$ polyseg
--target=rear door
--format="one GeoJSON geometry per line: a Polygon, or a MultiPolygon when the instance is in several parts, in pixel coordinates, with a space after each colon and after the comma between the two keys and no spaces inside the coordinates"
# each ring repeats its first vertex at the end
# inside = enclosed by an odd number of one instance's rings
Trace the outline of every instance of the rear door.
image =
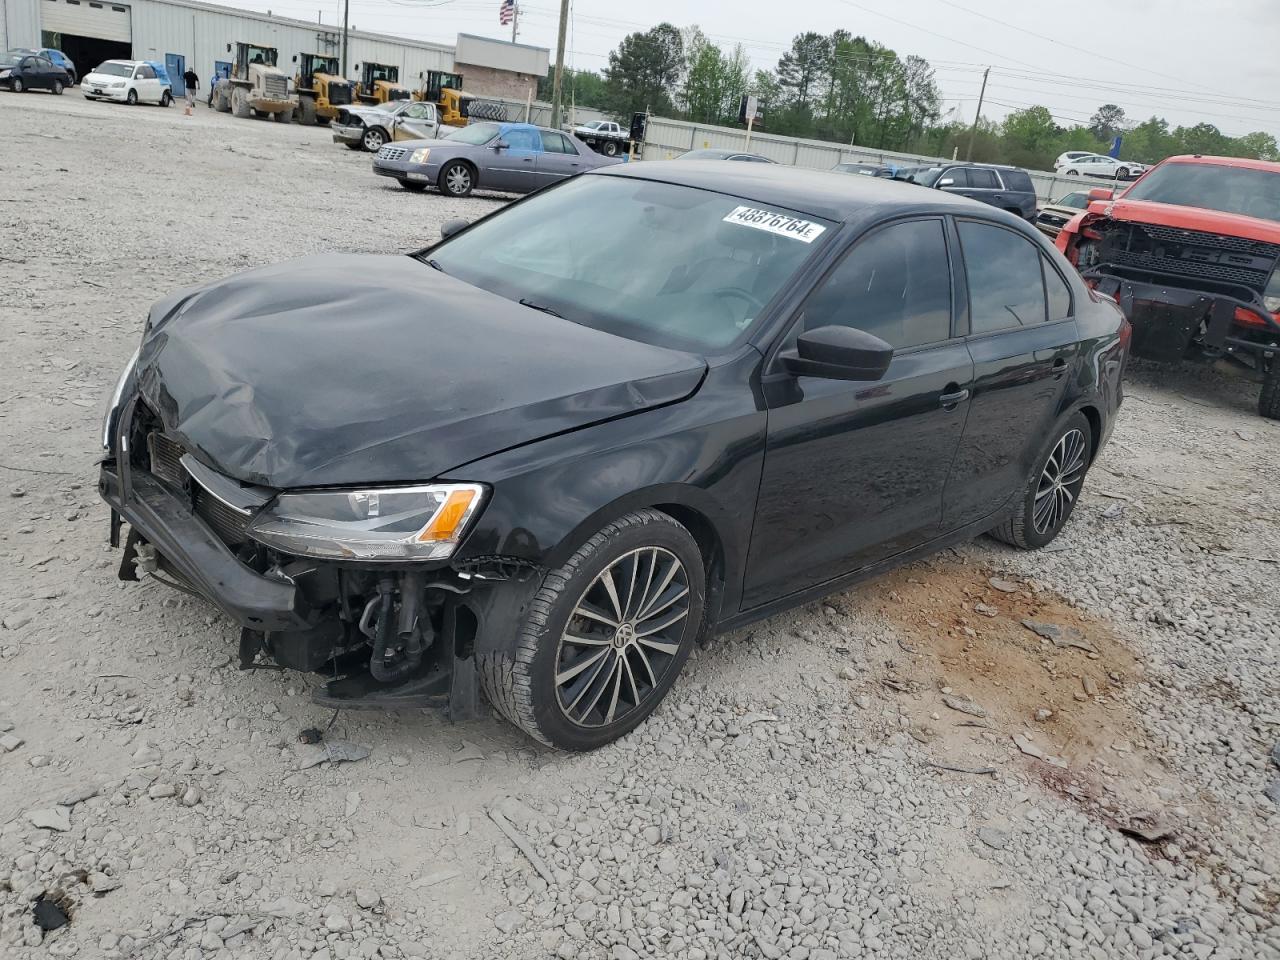
{"type": "Polygon", "coordinates": [[[538,185],[543,186],[562,180],[583,170],[583,159],[570,139],[557,131],[540,131],[543,150],[536,158],[536,166],[538,185]]]}
{"type": "Polygon", "coordinates": [[[966,170],[969,185],[965,195],[977,200],[996,206],[1005,206],[1005,197],[1003,191],[1003,186],[997,175],[996,171],[988,168],[971,167],[966,170]]]}
{"type": "Polygon", "coordinates": [[[944,487],[964,428],[973,364],[962,338],[953,336],[953,285],[943,218],[929,217],[881,225],[859,239],[810,293],[782,347],[790,346],[801,330],[839,324],[876,334],[896,348],[886,375],[874,383],[789,375],[773,354],[760,383],[768,410],[766,452],[744,586],[744,608],[754,607],[847,574],[934,538],[940,527],[944,487]]]}
{"type": "Polygon", "coordinates": [[[543,151],[540,135],[535,127],[516,127],[508,130],[500,136],[507,146],[494,151],[488,165],[488,176],[481,174],[482,184],[493,189],[520,192],[531,192],[538,188],[537,160],[543,151]]]}
{"type": "Polygon", "coordinates": [[[969,306],[970,330],[966,342],[974,364],[974,378],[966,425],[948,484],[943,513],[943,527],[952,530],[983,519],[1001,509],[1022,486],[1060,411],[1071,374],[1080,356],[1071,289],[1038,244],[1015,230],[988,222],[962,219],[955,222],[969,306]]]}

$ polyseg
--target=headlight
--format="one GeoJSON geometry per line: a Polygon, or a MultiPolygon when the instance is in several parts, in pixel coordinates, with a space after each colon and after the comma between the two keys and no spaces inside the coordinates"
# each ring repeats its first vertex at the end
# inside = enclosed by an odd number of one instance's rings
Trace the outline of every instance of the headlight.
{"type": "Polygon", "coordinates": [[[322,491],[281,494],[258,514],[247,531],[255,540],[287,553],[332,559],[372,561],[445,559],[453,553],[484,500],[485,488],[474,484],[441,484],[426,486],[339,491],[322,491]]]}
{"type": "Polygon", "coordinates": [[[113,88],[122,88],[126,85],[124,81],[114,81],[109,85],[113,88]]]}
{"type": "Polygon", "coordinates": [[[427,162],[430,152],[430,148],[422,148],[414,151],[410,157],[410,162],[418,164],[427,162]]]}
{"type": "Polygon", "coordinates": [[[103,449],[109,451],[117,412],[126,383],[134,371],[140,352],[140,348],[134,352],[126,364],[111,394],[104,418],[102,438],[103,449]]]}
{"type": "Polygon", "coordinates": [[[11,70],[9,69],[0,69],[0,79],[5,79],[9,77],[11,70]]]}
{"type": "Polygon", "coordinates": [[[1263,300],[1265,308],[1272,313],[1280,312],[1280,265],[1272,273],[1265,289],[1263,300]]]}

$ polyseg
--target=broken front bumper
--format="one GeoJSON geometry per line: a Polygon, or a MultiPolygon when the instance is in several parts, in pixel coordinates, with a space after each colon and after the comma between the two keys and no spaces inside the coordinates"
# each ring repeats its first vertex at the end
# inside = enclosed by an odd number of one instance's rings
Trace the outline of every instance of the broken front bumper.
{"type": "Polygon", "coordinates": [[[330,126],[334,143],[357,144],[361,143],[365,132],[365,127],[361,125],[341,125],[333,121],[330,126]]]}
{"type": "Polygon", "coordinates": [[[1098,291],[1115,299],[1133,328],[1133,355],[1160,361],[1175,361],[1184,358],[1193,347],[1208,353],[1237,352],[1268,354],[1275,352],[1280,338],[1280,326],[1259,304],[1224,295],[1173,286],[1142,282],[1115,276],[1096,269],[1085,269],[1080,275],[1098,291]],[[1272,334],[1271,343],[1257,338],[1258,332],[1272,334]]]}

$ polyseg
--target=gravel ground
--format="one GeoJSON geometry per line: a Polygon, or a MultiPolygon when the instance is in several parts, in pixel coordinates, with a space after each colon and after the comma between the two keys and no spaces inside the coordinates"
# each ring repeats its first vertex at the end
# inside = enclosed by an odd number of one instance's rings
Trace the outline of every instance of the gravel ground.
{"type": "Polygon", "coordinates": [[[327,132],[216,115],[87,103],[72,94],[2,96],[0,227],[0,554],[8,574],[0,594],[0,954],[6,957],[343,958],[766,958],[1280,957],[1280,751],[1279,486],[1280,428],[1253,415],[1256,386],[1218,371],[1134,366],[1122,417],[1068,530],[1050,550],[1024,555],[983,540],[711,643],[697,654],[657,715],[629,738],[589,756],[544,751],[494,718],[452,727],[431,713],[339,715],[330,734],[370,751],[362,760],[315,765],[298,732],[331,719],[308,702],[309,676],[235,669],[235,629],[200,600],[117,580],[93,464],[102,399],[136,343],[148,303],[174,288],[315,250],[404,251],[433,238],[444,218],[484,214],[500,200],[411,195],[370,175],[368,157],[330,144],[327,132]],[[32,910],[71,913],[70,924],[41,935],[32,910]]]}

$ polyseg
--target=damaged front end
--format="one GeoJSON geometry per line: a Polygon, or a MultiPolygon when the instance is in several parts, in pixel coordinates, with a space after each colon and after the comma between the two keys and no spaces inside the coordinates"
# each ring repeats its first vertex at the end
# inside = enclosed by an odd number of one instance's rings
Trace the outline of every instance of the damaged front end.
{"type": "Polygon", "coordinates": [[[1091,288],[1116,300],[1133,327],[1133,354],[1158,361],[1232,357],[1261,372],[1269,370],[1280,347],[1280,244],[1233,235],[1111,217],[1110,205],[1095,203],[1090,210],[1076,217],[1063,228],[1055,242],[1091,288]]]}
{"type": "Polygon", "coordinates": [[[119,576],[123,580],[153,579],[214,603],[241,626],[240,668],[252,669],[272,660],[278,667],[325,674],[329,681],[312,695],[317,704],[347,708],[445,708],[453,720],[467,719],[477,712],[478,690],[475,663],[477,645],[502,642],[539,579],[535,565],[498,558],[451,562],[453,552],[487,493],[475,484],[446,484],[409,488],[283,493],[228,478],[198,461],[138,395],[108,415],[106,458],[101,465],[99,491],[111,508],[111,544],[120,546],[123,520],[129,524],[119,576]]]}

